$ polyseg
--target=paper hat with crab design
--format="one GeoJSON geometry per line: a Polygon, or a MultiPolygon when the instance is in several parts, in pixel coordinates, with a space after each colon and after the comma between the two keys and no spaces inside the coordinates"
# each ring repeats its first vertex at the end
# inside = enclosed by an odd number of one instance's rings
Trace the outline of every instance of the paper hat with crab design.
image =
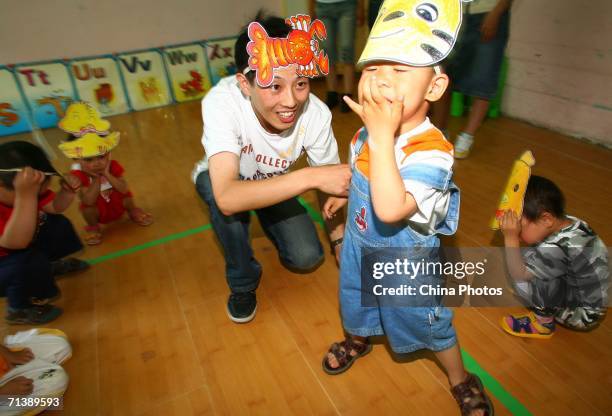
{"type": "Polygon", "coordinates": [[[309,15],[296,15],[285,19],[286,24],[292,27],[291,32],[284,38],[270,37],[263,26],[258,22],[251,22],[248,27],[249,41],[247,45],[247,52],[249,56],[248,65],[243,72],[256,71],[256,82],[261,87],[266,87],[272,84],[274,70],[278,68],[284,68],[295,64],[297,75],[308,77],[315,77],[319,75],[327,75],[329,71],[329,58],[320,47],[319,41],[327,38],[326,28],[322,21],[317,19],[312,20],[309,15]]]}
{"type": "Polygon", "coordinates": [[[380,9],[378,15],[358,64],[361,67],[371,62],[380,61],[396,62],[413,66],[433,66],[448,56],[452,49],[458,36],[462,18],[462,3],[472,1],[470,0],[385,0],[380,9]]]}
{"type": "Polygon", "coordinates": [[[62,142],[59,146],[60,150],[68,157],[73,159],[86,158],[98,156],[105,154],[109,152],[119,144],[119,132],[109,132],[110,126],[110,122],[101,118],[97,110],[89,104],[84,102],[77,102],[70,105],[67,109],[64,118],[59,122],[58,127],[75,138],[74,139],[62,142]]]}

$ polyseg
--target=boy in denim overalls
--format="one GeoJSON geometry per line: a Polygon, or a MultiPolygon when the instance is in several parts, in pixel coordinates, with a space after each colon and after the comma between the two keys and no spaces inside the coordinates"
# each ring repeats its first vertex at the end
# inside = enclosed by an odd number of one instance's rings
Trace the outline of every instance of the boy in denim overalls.
{"type": "MultiPolygon", "coordinates": [[[[441,305],[441,297],[422,293],[422,287],[436,287],[443,284],[442,277],[434,271],[409,276],[393,276],[395,289],[404,287],[411,292],[399,301],[397,296],[368,297],[367,277],[372,275],[362,254],[369,249],[395,248],[382,253],[391,263],[395,254],[402,253],[398,260],[424,264],[438,262],[439,240],[437,234],[453,235],[457,228],[459,212],[459,190],[452,181],[453,147],[426,117],[431,102],[440,99],[448,85],[448,78],[436,65],[450,50],[460,24],[461,8],[459,0],[441,0],[424,4],[393,0],[386,0],[358,64],[364,67],[359,86],[359,104],[345,96],[346,103],[363,119],[365,127],[356,134],[351,143],[351,161],[353,169],[348,205],[348,214],[340,263],[340,304],[343,323],[347,336],[344,341],[333,344],[323,360],[323,369],[329,374],[338,374],[347,370],[355,360],[371,351],[368,336],[386,335],[393,350],[398,353],[406,353],[422,349],[432,349],[448,375],[451,391],[464,415],[491,415],[493,408],[478,377],[465,371],[452,322],[452,312],[441,305]]],[[[332,216],[346,203],[346,199],[335,198],[324,205],[324,216],[332,216]]]]}

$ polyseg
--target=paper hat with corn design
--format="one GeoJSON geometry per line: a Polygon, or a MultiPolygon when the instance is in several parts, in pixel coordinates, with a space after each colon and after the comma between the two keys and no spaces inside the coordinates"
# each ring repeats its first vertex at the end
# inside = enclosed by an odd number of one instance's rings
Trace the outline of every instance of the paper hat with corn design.
{"type": "Polygon", "coordinates": [[[358,62],[360,67],[374,61],[390,61],[415,66],[432,66],[446,58],[451,51],[457,38],[461,24],[462,16],[462,3],[470,0],[384,0],[363,52],[358,62]]]}
{"type": "Polygon", "coordinates": [[[75,140],[65,141],[59,145],[60,150],[68,157],[73,159],[93,157],[102,155],[109,152],[119,144],[119,132],[109,132],[110,124],[107,120],[102,119],[97,110],[89,104],[84,102],[77,102],[70,105],[67,109],[64,118],[59,122],[58,127],[73,136],[75,140]]]}

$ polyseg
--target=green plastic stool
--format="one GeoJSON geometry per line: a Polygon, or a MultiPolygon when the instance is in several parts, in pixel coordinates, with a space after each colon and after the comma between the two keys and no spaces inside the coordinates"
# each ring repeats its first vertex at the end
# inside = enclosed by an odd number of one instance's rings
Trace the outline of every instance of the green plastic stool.
{"type": "MultiPolygon", "coordinates": [[[[507,74],[508,65],[507,58],[504,57],[500,70],[500,74],[498,82],[498,87],[496,95],[491,101],[488,112],[488,118],[498,118],[500,115],[501,100],[503,95],[507,74]]],[[[454,117],[459,117],[463,116],[466,106],[464,94],[453,91],[451,97],[451,105],[450,114],[454,117]]],[[[467,101],[468,108],[471,103],[471,97],[468,97],[468,103],[467,101]]]]}

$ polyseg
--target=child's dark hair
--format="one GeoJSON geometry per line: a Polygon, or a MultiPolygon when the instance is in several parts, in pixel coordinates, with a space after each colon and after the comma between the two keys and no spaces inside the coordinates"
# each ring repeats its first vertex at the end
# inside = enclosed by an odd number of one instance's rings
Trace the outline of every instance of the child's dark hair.
{"type": "Polygon", "coordinates": [[[529,180],[525,193],[523,215],[530,221],[536,221],[545,211],[557,218],[562,218],[565,214],[565,199],[559,187],[550,180],[540,176],[532,175],[529,180]]]}
{"type": "Polygon", "coordinates": [[[14,190],[14,187],[13,182],[17,173],[18,172],[0,172],[0,184],[5,188],[9,190],[14,190]]]}
{"type": "MultiPolygon", "coordinates": [[[[255,21],[261,24],[270,37],[277,37],[281,38],[285,37],[289,34],[291,27],[285,23],[285,20],[276,16],[265,16],[263,10],[259,10],[256,16],[252,21],[255,21]]],[[[248,25],[243,28],[236,41],[235,46],[234,55],[237,73],[242,73],[244,69],[248,66],[248,62],[249,56],[246,48],[249,41],[248,30],[248,25]]],[[[255,71],[250,71],[244,76],[252,83],[255,77],[255,71]]]]}

